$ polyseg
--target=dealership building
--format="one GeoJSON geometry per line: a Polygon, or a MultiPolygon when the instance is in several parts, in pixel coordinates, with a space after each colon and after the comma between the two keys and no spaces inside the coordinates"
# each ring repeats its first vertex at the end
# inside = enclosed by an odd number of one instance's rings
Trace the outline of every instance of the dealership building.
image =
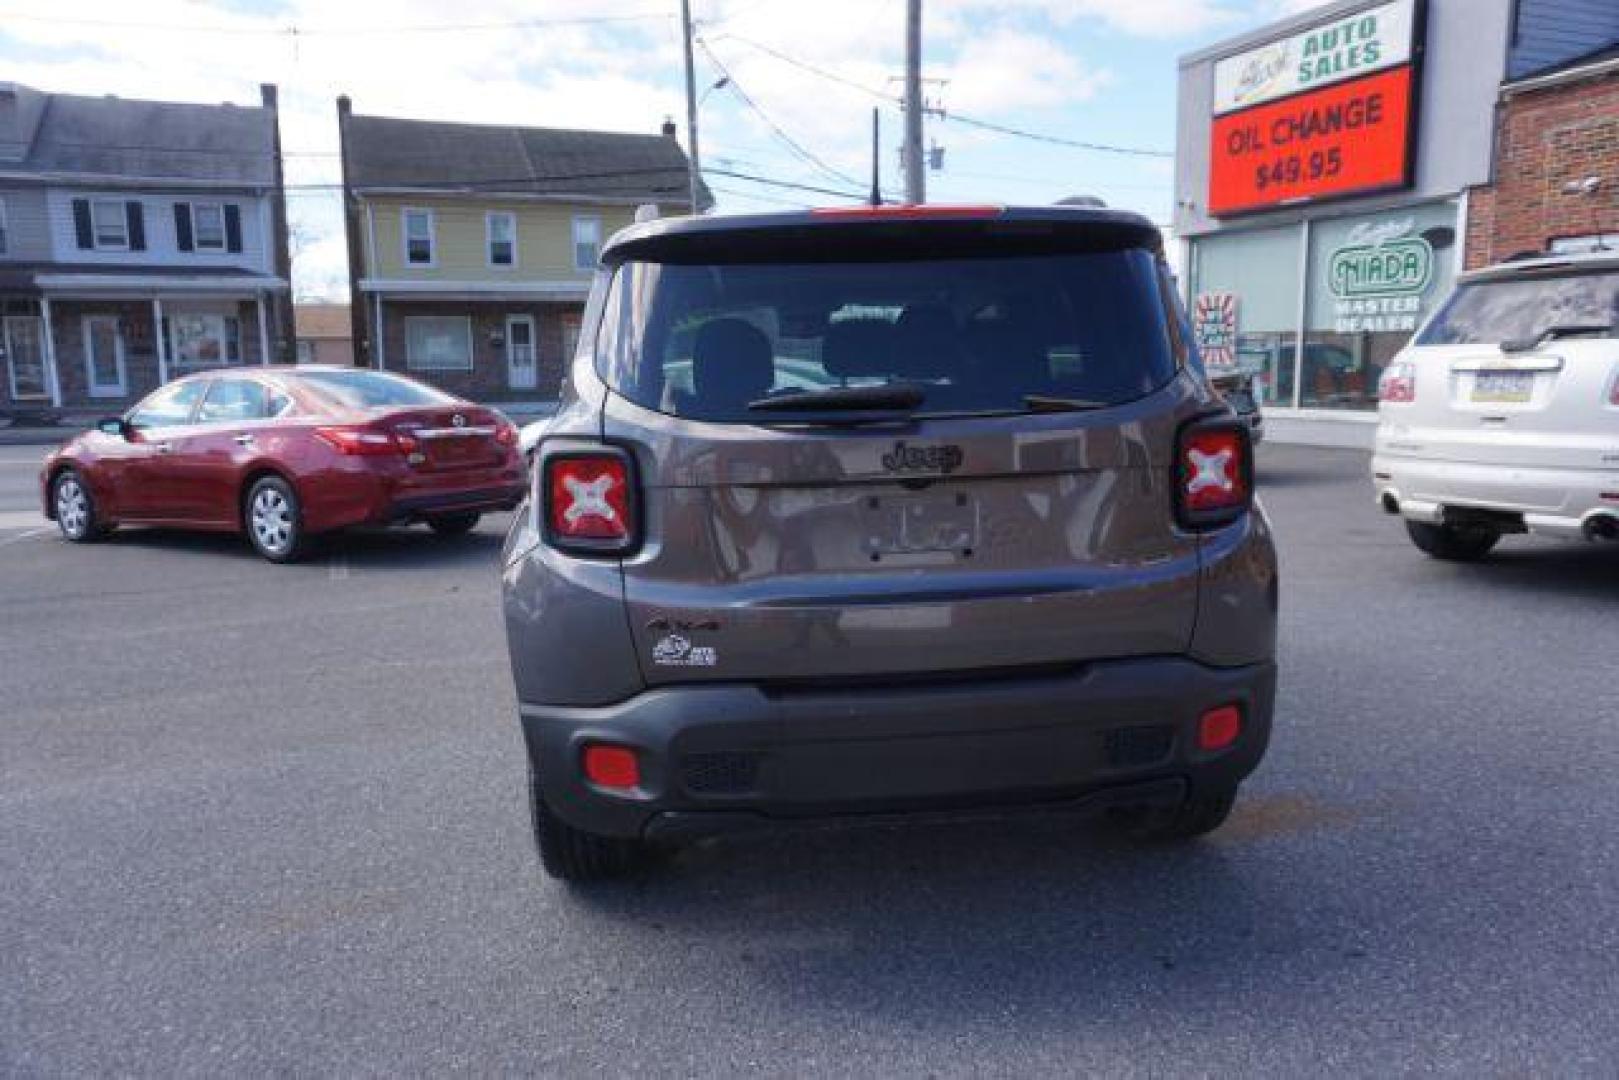
{"type": "Polygon", "coordinates": [[[1527,252],[1619,246],[1619,0],[1343,0],[1186,56],[1179,69],[1175,226],[1184,256],[1183,286],[1208,367],[1252,376],[1275,438],[1326,444],[1370,446],[1379,374],[1465,269],[1527,252]]]}

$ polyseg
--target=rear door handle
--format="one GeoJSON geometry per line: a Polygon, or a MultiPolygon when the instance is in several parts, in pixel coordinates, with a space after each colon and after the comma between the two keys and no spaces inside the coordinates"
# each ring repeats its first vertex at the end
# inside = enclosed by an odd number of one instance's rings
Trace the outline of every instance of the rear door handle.
{"type": "Polygon", "coordinates": [[[156,443],[156,451],[161,454],[169,454],[173,452],[173,444],[166,442],[156,443]]]}
{"type": "Polygon", "coordinates": [[[240,434],[234,437],[235,444],[246,446],[252,445],[256,438],[251,434],[240,434]]]}

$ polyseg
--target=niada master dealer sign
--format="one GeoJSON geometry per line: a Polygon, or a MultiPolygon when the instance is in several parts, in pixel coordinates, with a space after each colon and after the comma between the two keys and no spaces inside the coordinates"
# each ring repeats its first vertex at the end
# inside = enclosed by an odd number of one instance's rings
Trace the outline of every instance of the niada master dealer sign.
{"type": "Polygon", "coordinates": [[[1342,334],[1369,332],[1414,332],[1421,317],[1424,296],[1434,280],[1434,251],[1427,239],[1409,234],[1414,224],[1408,218],[1358,228],[1346,244],[1331,251],[1327,261],[1327,285],[1333,297],[1333,331],[1342,334]]]}
{"type": "Polygon", "coordinates": [[[1418,30],[1422,13],[1419,0],[1397,0],[1345,16],[1216,63],[1208,211],[1216,216],[1409,185],[1418,30]]]}

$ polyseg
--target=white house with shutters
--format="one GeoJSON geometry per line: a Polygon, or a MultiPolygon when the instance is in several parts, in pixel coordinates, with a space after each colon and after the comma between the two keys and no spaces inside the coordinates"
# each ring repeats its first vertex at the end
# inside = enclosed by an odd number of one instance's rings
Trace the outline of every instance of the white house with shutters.
{"type": "Polygon", "coordinates": [[[174,376],[206,368],[292,360],[294,344],[275,88],[267,85],[257,106],[183,104],[54,94],[15,84],[0,85],[0,414],[115,413],[174,376]]]}

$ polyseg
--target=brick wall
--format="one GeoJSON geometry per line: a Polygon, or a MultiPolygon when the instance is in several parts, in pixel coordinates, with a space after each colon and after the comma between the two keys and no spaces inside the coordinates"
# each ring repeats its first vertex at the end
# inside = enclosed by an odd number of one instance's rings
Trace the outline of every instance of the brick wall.
{"type": "MultiPolygon", "coordinates": [[[[149,300],[127,301],[95,300],[53,300],[51,307],[53,341],[64,409],[80,411],[101,406],[109,414],[121,411],[159,386],[156,336],[152,304],[149,300]],[[85,335],[85,317],[92,315],[116,317],[123,348],[125,374],[125,394],[92,396],[89,390],[85,335]]],[[[243,364],[259,364],[261,353],[256,307],[251,301],[210,305],[207,310],[228,310],[239,319],[243,364]]],[[[168,301],[166,311],[183,310],[188,306],[182,301],[168,301]]],[[[183,372],[171,366],[171,378],[183,372]]],[[[187,366],[183,374],[200,369],[187,366]]]]}
{"type": "Polygon", "coordinates": [[[386,369],[406,374],[473,401],[556,401],[565,367],[563,351],[564,324],[569,320],[578,321],[583,305],[576,303],[553,303],[436,301],[383,302],[383,357],[386,369]],[[471,321],[473,354],[471,371],[424,370],[411,367],[407,357],[405,319],[411,316],[441,316],[468,317],[471,321]],[[515,390],[510,387],[505,342],[507,316],[526,315],[534,317],[538,357],[537,387],[532,390],[515,390]]]}
{"type": "Polygon", "coordinates": [[[1523,252],[1542,252],[1553,239],[1591,234],[1619,232],[1619,71],[1588,80],[1505,96],[1498,110],[1495,183],[1470,192],[1467,232],[1467,265],[1471,268],[1497,262],[1523,252]],[[1601,177],[1600,186],[1588,193],[1577,188],[1590,177],[1601,177]]]}

